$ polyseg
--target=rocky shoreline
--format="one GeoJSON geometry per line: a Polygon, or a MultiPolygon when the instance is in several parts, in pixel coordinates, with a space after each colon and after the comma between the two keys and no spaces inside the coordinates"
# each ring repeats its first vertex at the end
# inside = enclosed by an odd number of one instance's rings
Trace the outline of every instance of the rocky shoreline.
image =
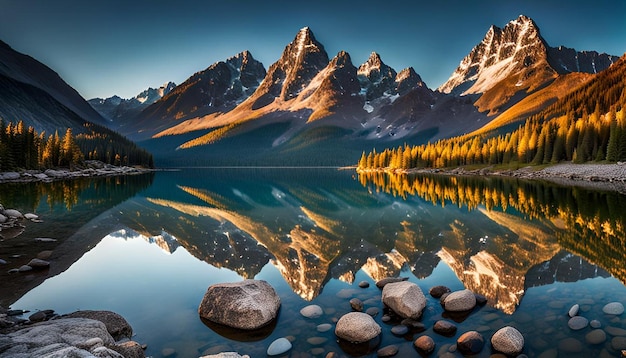
{"type": "Polygon", "coordinates": [[[61,180],[69,180],[78,178],[99,177],[125,175],[133,175],[142,174],[154,171],[154,169],[138,167],[116,166],[104,163],[100,161],[89,160],[85,162],[84,167],[77,169],[68,169],[64,168],[48,169],[43,171],[35,170],[31,170],[8,172],[0,172],[0,184],[5,183],[44,182],[49,182],[61,180]]]}

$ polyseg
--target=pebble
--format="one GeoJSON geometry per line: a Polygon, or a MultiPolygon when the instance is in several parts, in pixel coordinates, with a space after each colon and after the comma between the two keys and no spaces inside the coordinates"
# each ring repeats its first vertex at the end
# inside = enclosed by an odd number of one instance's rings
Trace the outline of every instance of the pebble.
{"type": "Polygon", "coordinates": [[[284,353],[288,351],[292,348],[292,345],[290,341],[286,338],[282,337],[277,339],[271,343],[267,350],[267,355],[273,356],[274,355],[279,355],[284,353]]]}
{"type": "Polygon", "coordinates": [[[449,287],[443,286],[439,285],[441,286],[435,286],[431,288],[430,287],[429,293],[432,297],[436,298],[440,298],[444,293],[450,293],[451,291],[449,287]]]}
{"type": "Polygon", "coordinates": [[[604,328],[606,332],[607,333],[612,336],[626,336],[626,329],[624,329],[617,327],[612,326],[608,326],[604,328]]]}
{"type": "Polygon", "coordinates": [[[595,329],[590,332],[586,334],[585,338],[586,342],[593,345],[598,344],[604,343],[606,340],[606,334],[603,330],[599,329],[595,329]]]}
{"type": "Polygon", "coordinates": [[[403,325],[396,325],[391,328],[391,332],[395,335],[400,336],[407,334],[409,332],[409,328],[407,326],[403,325]]]}
{"type": "Polygon", "coordinates": [[[3,264],[7,264],[7,261],[6,261],[2,259],[0,259],[0,264],[5,265],[3,264]]]}
{"type": "Polygon", "coordinates": [[[33,268],[30,266],[26,265],[22,265],[18,270],[20,272],[27,272],[32,270],[33,268]]]}
{"type": "Polygon", "coordinates": [[[481,334],[476,331],[468,331],[460,336],[457,340],[457,349],[461,354],[466,355],[475,355],[482,351],[485,344],[484,338],[481,334]]]}
{"type": "Polygon", "coordinates": [[[613,337],[611,341],[611,346],[616,350],[622,350],[626,349],[626,337],[613,337]]]}
{"type": "Polygon", "coordinates": [[[602,326],[600,321],[596,320],[591,320],[590,322],[590,326],[595,329],[600,328],[602,326]]]}
{"type": "Polygon", "coordinates": [[[376,307],[371,307],[366,310],[366,313],[373,317],[377,316],[379,312],[379,309],[376,307]]]}
{"type": "Polygon", "coordinates": [[[311,349],[311,354],[315,356],[323,354],[325,351],[325,349],[320,347],[315,348],[311,349]]]}
{"type": "Polygon", "coordinates": [[[368,288],[370,286],[369,282],[365,281],[360,281],[362,282],[359,282],[358,286],[361,288],[368,288]]]}
{"type": "Polygon", "coordinates": [[[435,350],[435,343],[433,339],[429,336],[425,335],[418,337],[414,342],[414,345],[420,352],[426,354],[424,355],[428,355],[431,353],[435,350]]]}
{"type": "Polygon", "coordinates": [[[380,357],[390,357],[394,356],[398,353],[399,349],[398,346],[394,345],[389,345],[379,349],[377,352],[377,356],[380,357]]]}
{"type": "Polygon", "coordinates": [[[323,312],[322,308],[318,305],[308,305],[300,310],[301,315],[308,318],[317,318],[321,316],[322,316],[323,312]]]}
{"type": "Polygon", "coordinates": [[[579,304],[575,304],[569,309],[568,314],[570,318],[571,318],[577,315],[578,315],[579,310],[580,308],[579,304]]]}
{"type": "Polygon", "coordinates": [[[360,299],[356,298],[352,298],[349,302],[351,307],[354,311],[361,312],[362,312],[364,307],[363,303],[360,299]]]}
{"type": "Polygon", "coordinates": [[[320,332],[326,332],[332,329],[332,325],[327,323],[325,323],[317,326],[317,331],[320,332]]]}
{"type": "Polygon", "coordinates": [[[433,329],[435,332],[445,336],[451,336],[455,334],[457,329],[456,325],[448,321],[443,320],[439,320],[434,324],[433,329]]]}
{"type": "Polygon", "coordinates": [[[381,321],[387,323],[385,322],[390,322],[392,319],[392,317],[388,315],[387,316],[386,314],[382,316],[381,321]]]}
{"type": "Polygon", "coordinates": [[[603,311],[605,314],[616,315],[620,315],[624,313],[624,307],[622,303],[618,302],[612,302],[607,304],[603,307],[603,311]]]}
{"type": "Polygon", "coordinates": [[[408,327],[410,329],[417,332],[422,332],[426,330],[426,329],[425,325],[421,322],[410,318],[406,318],[401,321],[401,324],[408,327]]]}
{"type": "Polygon", "coordinates": [[[580,330],[585,328],[588,326],[589,322],[587,318],[579,316],[574,316],[568,321],[568,325],[570,329],[575,330],[580,330]]]}
{"type": "Polygon", "coordinates": [[[307,342],[312,345],[320,345],[325,343],[329,340],[327,338],[323,337],[311,337],[307,339],[307,342]]]}

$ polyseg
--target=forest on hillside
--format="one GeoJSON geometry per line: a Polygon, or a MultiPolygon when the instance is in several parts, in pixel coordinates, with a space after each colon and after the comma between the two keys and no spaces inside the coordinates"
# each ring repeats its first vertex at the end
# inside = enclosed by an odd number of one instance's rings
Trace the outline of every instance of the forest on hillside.
{"type": "Polygon", "coordinates": [[[557,163],[561,161],[571,161],[578,163],[593,161],[626,162],[626,61],[623,57],[611,67],[596,76],[598,77],[575,90],[537,114],[528,118],[513,131],[506,133],[491,132],[485,134],[460,136],[421,145],[404,145],[378,152],[363,153],[358,163],[358,170],[379,169],[441,168],[474,165],[516,164],[521,165],[557,163]]]}
{"type": "Polygon", "coordinates": [[[48,135],[44,132],[39,133],[32,127],[26,128],[22,120],[16,123],[10,122],[6,123],[0,118],[0,171],[27,170],[39,170],[62,167],[73,168],[82,166],[85,160],[97,160],[114,165],[153,167],[152,155],[137,146],[120,135],[107,131],[100,131],[101,128],[93,124],[85,124],[85,132],[74,135],[72,129],[68,128],[62,138],[58,132],[48,135]]]}

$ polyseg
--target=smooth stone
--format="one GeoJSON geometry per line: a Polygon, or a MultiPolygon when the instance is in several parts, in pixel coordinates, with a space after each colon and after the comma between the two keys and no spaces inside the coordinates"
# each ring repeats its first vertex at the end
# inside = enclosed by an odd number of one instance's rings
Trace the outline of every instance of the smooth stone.
{"type": "Polygon", "coordinates": [[[615,337],[611,339],[611,345],[613,349],[617,350],[621,350],[626,349],[626,337],[623,337],[619,336],[621,337],[615,337]]]}
{"type": "Polygon", "coordinates": [[[341,317],[337,323],[335,330],[335,334],[340,338],[353,343],[365,343],[381,334],[382,328],[376,323],[372,317],[367,314],[359,312],[350,312],[341,317]]]}
{"type": "Polygon", "coordinates": [[[575,304],[569,309],[568,314],[570,318],[571,318],[577,315],[579,311],[580,307],[579,304],[575,304]]]}
{"type": "Polygon", "coordinates": [[[430,336],[424,335],[417,338],[414,342],[414,346],[421,352],[427,355],[428,355],[434,351],[436,345],[434,341],[430,336]]]}
{"type": "Polygon", "coordinates": [[[585,339],[588,344],[600,344],[605,342],[607,337],[605,332],[603,330],[599,329],[595,329],[590,332],[586,334],[585,339]]]}
{"type": "Polygon", "coordinates": [[[394,345],[389,345],[379,349],[377,352],[377,356],[380,357],[390,357],[394,356],[398,353],[399,349],[398,346],[394,345]]]}
{"type": "Polygon", "coordinates": [[[391,328],[391,332],[395,335],[400,336],[404,335],[409,332],[409,328],[407,326],[403,325],[398,325],[391,328]]]}
{"type": "Polygon", "coordinates": [[[443,286],[439,285],[441,286],[435,286],[429,289],[429,293],[432,297],[436,298],[440,298],[444,293],[450,293],[451,291],[449,287],[443,286]]]}
{"type": "Polygon", "coordinates": [[[104,310],[79,310],[63,316],[65,317],[94,319],[105,324],[107,330],[116,341],[127,338],[129,339],[133,336],[133,332],[132,328],[126,319],[118,313],[104,310]]]}
{"type": "Polygon", "coordinates": [[[317,331],[320,332],[326,332],[332,329],[332,325],[327,323],[323,324],[321,324],[317,326],[317,331]]]}
{"type": "Polygon", "coordinates": [[[277,339],[271,343],[267,350],[267,355],[273,356],[282,354],[288,351],[292,348],[292,343],[286,338],[282,337],[277,339]]]}
{"type": "Polygon", "coordinates": [[[49,267],[50,265],[51,264],[47,261],[41,259],[35,258],[31,260],[30,260],[28,264],[26,264],[34,269],[44,269],[49,267]]]}
{"type": "Polygon", "coordinates": [[[301,309],[300,312],[301,315],[308,318],[317,318],[323,315],[323,309],[318,305],[308,305],[301,309]]]}
{"type": "Polygon", "coordinates": [[[26,265],[23,265],[18,268],[19,273],[20,272],[26,272],[31,271],[34,269],[30,266],[26,265]]]}
{"type": "Polygon", "coordinates": [[[33,239],[38,242],[47,242],[45,243],[51,242],[55,242],[58,240],[51,238],[40,237],[38,238],[33,239]]]}
{"type": "Polygon", "coordinates": [[[589,322],[587,318],[580,316],[574,316],[568,321],[568,325],[570,329],[575,330],[580,330],[585,328],[588,326],[589,322]]]}
{"type": "Polygon", "coordinates": [[[451,336],[455,334],[457,330],[457,326],[452,323],[448,321],[443,320],[439,320],[434,324],[433,329],[435,332],[445,336],[451,336]]]}
{"type": "Polygon", "coordinates": [[[388,315],[387,316],[386,314],[381,317],[381,321],[387,323],[385,322],[390,322],[392,319],[392,317],[388,315]]]}
{"type": "Polygon", "coordinates": [[[622,303],[618,302],[613,302],[606,304],[602,309],[605,314],[616,315],[620,315],[625,312],[624,311],[624,307],[622,303]]]}
{"type": "Polygon", "coordinates": [[[369,282],[365,281],[360,281],[362,282],[359,282],[358,286],[361,288],[368,288],[370,286],[369,282]]]}
{"type": "Polygon", "coordinates": [[[39,322],[44,321],[47,319],[48,315],[43,311],[39,311],[30,315],[28,319],[32,322],[39,322]]]}
{"type": "Polygon", "coordinates": [[[451,293],[445,298],[444,302],[444,306],[445,310],[453,312],[460,312],[472,310],[476,305],[476,298],[473,292],[469,290],[465,289],[465,290],[456,291],[451,293]]]}
{"type": "Polygon", "coordinates": [[[50,258],[52,254],[53,251],[49,250],[46,250],[42,251],[37,254],[37,258],[42,260],[46,260],[50,258]]]}
{"type": "Polygon", "coordinates": [[[481,306],[485,305],[488,301],[488,299],[484,296],[480,294],[475,294],[476,301],[476,305],[481,306]]]}
{"type": "Polygon", "coordinates": [[[406,326],[410,329],[414,331],[421,332],[426,330],[426,328],[424,324],[423,323],[413,319],[407,318],[408,319],[403,319],[401,322],[402,325],[406,326]]]}
{"type": "Polygon", "coordinates": [[[4,210],[3,215],[8,217],[11,218],[22,218],[23,216],[23,214],[17,210],[11,209],[6,209],[8,210],[4,210]]]}
{"type": "Polygon", "coordinates": [[[6,261],[2,259],[0,259],[0,264],[4,264],[2,265],[7,264],[7,261],[6,261]]]}
{"type": "Polygon", "coordinates": [[[524,338],[522,334],[515,328],[510,326],[505,326],[494,333],[491,338],[491,342],[493,349],[499,352],[509,355],[515,356],[521,353],[524,347],[524,338]]]}
{"type": "Polygon", "coordinates": [[[569,337],[560,341],[558,345],[559,350],[560,350],[567,353],[578,353],[582,351],[583,349],[583,344],[578,340],[574,338],[570,337],[569,337]]]}
{"type": "Polygon", "coordinates": [[[617,327],[612,326],[608,326],[604,328],[605,332],[612,336],[626,336],[626,329],[624,329],[617,327]]]}
{"type": "Polygon", "coordinates": [[[376,282],[376,286],[380,289],[382,289],[389,283],[395,283],[405,281],[409,280],[408,279],[408,277],[386,277],[388,278],[384,278],[376,282]]]}
{"type": "Polygon", "coordinates": [[[366,310],[366,313],[373,317],[377,316],[379,312],[379,309],[376,307],[371,307],[366,310]]]}
{"type": "Polygon", "coordinates": [[[600,328],[602,326],[600,321],[596,320],[591,320],[590,322],[590,326],[595,329],[600,328]]]}
{"type": "Polygon", "coordinates": [[[327,338],[323,337],[311,337],[306,340],[307,342],[308,343],[312,345],[320,345],[325,343],[329,340],[327,338]]]}
{"type": "Polygon", "coordinates": [[[352,309],[359,312],[363,311],[363,303],[360,299],[356,298],[352,298],[349,302],[352,309]]]}
{"type": "Polygon", "coordinates": [[[26,213],[25,215],[24,213],[24,218],[28,219],[29,220],[34,220],[39,219],[39,216],[35,214],[31,213],[26,213]]]}
{"type": "Polygon", "coordinates": [[[8,219],[8,217],[7,217],[2,214],[0,214],[0,224],[5,223],[8,219]]]}
{"type": "Polygon", "coordinates": [[[477,354],[482,351],[485,343],[484,339],[482,335],[476,331],[469,331],[462,334],[457,340],[457,349],[461,354],[466,355],[473,355],[477,354]]]}

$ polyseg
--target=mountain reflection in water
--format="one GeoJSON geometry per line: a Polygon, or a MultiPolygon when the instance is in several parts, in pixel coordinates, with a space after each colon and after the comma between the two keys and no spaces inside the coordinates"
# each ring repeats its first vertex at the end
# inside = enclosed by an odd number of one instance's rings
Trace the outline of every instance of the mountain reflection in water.
{"type": "Polygon", "coordinates": [[[224,169],[198,173],[188,170],[159,179],[145,193],[145,197],[126,204],[123,215],[116,220],[166,249],[174,250],[179,244],[197,258],[219,268],[228,268],[244,278],[254,278],[269,261],[275,266],[294,292],[306,300],[312,300],[319,295],[330,278],[352,283],[360,269],[374,280],[397,275],[407,268],[418,278],[428,277],[441,260],[448,265],[467,288],[488,298],[489,304],[509,314],[514,312],[527,288],[558,281],[574,281],[590,277],[613,275],[625,283],[624,226],[626,199],[617,193],[588,191],[584,189],[506,179],[440,176],[390,176],[386,174],[360,175],[356,178],[351,172],[339,171],[224,169]]]}

